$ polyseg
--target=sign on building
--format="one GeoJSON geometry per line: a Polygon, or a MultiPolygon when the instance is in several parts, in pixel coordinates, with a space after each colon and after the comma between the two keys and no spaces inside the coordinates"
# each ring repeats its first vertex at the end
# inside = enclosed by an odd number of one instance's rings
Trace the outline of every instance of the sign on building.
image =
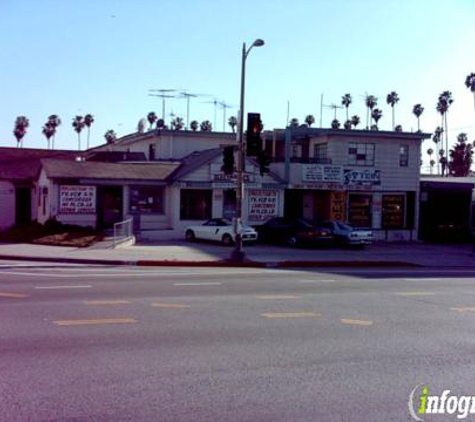
{"type": "Polygon", "coordinates": [[[248,222],[261,222],[277,216],[278,212],[277,190],[249,190],[249,205],[248,222]]]}
{"type": "Polygon", "coordinates": [[[96,214],[96,186],[67,185],[61,185],[59,188],[59,214],[96,214]]]}
{"type": "Polygon", "coordinates": [[[323,182],[342,183],[343,177],[343,168],[340,166],[332,165],[310,164],[305,164],[302,166],[303,174],[303,181],[310,182],[323,182]]]}

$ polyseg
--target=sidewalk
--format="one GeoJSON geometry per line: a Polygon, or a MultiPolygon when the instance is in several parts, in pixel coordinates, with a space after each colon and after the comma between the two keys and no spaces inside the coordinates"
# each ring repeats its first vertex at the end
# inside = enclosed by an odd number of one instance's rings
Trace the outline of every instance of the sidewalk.
{"type": "Polygon", "coordinates": [[[246,263],[230,262],[230,255],[233,248],[216,244],[200,243],[188,243],[184,241],[169,241],[112,248],[110,242],[100,242],[88,248],[81,248],[37,245],[29,244],[0,244],[0,259],[65,263],[113,265],[162,266],[224,266],[277,267],[369,267],[400,266],[475,267],[475,258],[470,256],[471,245],[439,245],[415,243],[378,243],[359,249],[320,248],[310,249],[285,247],[270,245],[259,245],[245,246],[246,263]]]}

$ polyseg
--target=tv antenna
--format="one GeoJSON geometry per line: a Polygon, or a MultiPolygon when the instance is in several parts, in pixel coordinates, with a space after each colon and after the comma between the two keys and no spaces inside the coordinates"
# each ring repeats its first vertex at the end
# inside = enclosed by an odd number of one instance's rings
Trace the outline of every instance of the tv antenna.
{"type": "Polygon", "coordinates": [[[232,108],[234,108],[235,107],[231,105],[226,103],[223,101],[219,102],[218,101],[218,105],[223,109],[223,132],[225,132],[226,118],[226,110],[232,108]]]}
{"type": "Polygon", "coordinates": [[[213,127],[216,128],[217,108],[220,103],[219,102],[217,99],[216,97],[213,101],[208,101],[203,103],[212,104],[214,104],[214,120],[213,127]]]}
{"type": "Polygon", "coordinates": [[[149,89],[149,96],[153,96],[162,98],[162,118],[164,122],[165,120],[165,99],[168,98],[173,98],[177,97],[171,93],[176,92],[176,90],[174,89],[149,89]],[[154,92],[159,92],[157,93],[154,92]]]}
{"type": "Polygon", "coordinates": [[[189,130],[189,118],[190,102],[190,98],[194,98],[204,96],[206,96],[206,94],[198,94],[190,93],[186,91],[180,91],[179,94],[179,98],[186,98],[187,104],[187,120],[186,129],[189,130]]]}
{"type": "Polygon", "coordinates": [[[337,109],[341,109],[344,107],[342,106],[337,105],[333,103],[329,105],[323,105],[323,107],[333,109],[334,111],[334,119],[336,119],[336,117],[337,109]]]}

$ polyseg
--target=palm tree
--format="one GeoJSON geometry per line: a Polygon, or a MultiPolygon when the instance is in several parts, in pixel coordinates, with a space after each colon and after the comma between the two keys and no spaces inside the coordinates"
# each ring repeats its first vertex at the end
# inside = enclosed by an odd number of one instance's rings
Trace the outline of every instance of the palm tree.
{"type": "Polygon", "coordinates": [[[360,117],[356,115],[352,116],[350,120],[352,125],[353,125],[354,128],[359,125],[360,121],[360,117]]]}
{"type": "Polygon", "coordinates": [[[194,120],[190,123],[190,127],[193,132],[196,132],[198,130],[199,126],[199,122],[195,120],[194,120]]]}
{"type": "Polygon", "coordinates": [[[236,117],[234,116],[230,116],[228,120],[228,124],[231,128],[233,133],[235,133],[235,130],[237,126],[238,122],[236,117]]]}
{"type": "Polygon", "coordinates": [[[54,134],[54,129],[50,124],[49,122],[46,122],[42,129],[42,132],[45,137],[46,137],[47,141],[47,149],[50,149],[50,140],[51,138],[54,134]]]}
{"type": "MultiPolygon", "coordinates": [[[[439,148],[439,143],[441,143],[442,139],[442,135],[444,131],[442,127],[438,126],[435,130],[433,136],[432,135],[432,140],[436,145],[439,149],[439,155],[441,150],[443,152],[444,150],[439,148]]],[[[439,174],[439,169],[440,167],[438,165],[438,172],[439,174]]],[[[440,161],[439,159],[439,163],[440,165],[440,161]]]]}
{"type": "Polygon", "coordinates": [[[348,122],[349,118],[349,106],[352,102],[352,99],[351,94],[348,93],[343,96],[342,95],[342,100],[341,104],[346,108],[346,119],[348,122]]]}
{"type": "Polygon", "coordinates": [[[371,116],[375,123],[372,127],[372,129],[377,130],[378,130],[378,122],[382,116],[382,112],[380,109],[376,108],[373,110],[372,111],[371,116]]]}
{"type": "Polygon", "coordinates": [[[89,149],[90,139],[90,128],[93,122],[94,122],[94,118],[93,115],[89,114],[88,114],[84,116],[84,121],[85,127],[86,125],[88,129],[87,134],[87,149],[89,149]]]}
{"type": "Polygon", "coordinates": [[[446,141],[445,150],[448,151],[448,134],[447,115],[450,105],[453,103],[452,94],[450,91],[445,91],[439,95],[438,101],[436,109],[441,115],[442,121],[442,125],[444,128],[446,141]]]}
{"type": "Polygon", "coordinates": [[[206,132],[211,132],[212,130],[212,125],[210,121],[208,120],[204,120],[200,125],[200,130],[206,132]]]}
{"type": "Polygon", "coordinates": [[[117,136],[114,130],[108,130],[105,134],[104,136],[107,144],[112,144],[116,142],[117,138],[117,136]]]}
{"type": "Polygon", "coordinates": [[[29,120],[27,117],[23,116],[18,116],[15,121],[15,124],[13,133],[17,140],[17,147],[23,147],[23,139],[26,134],[26,131],[29,126],[29,120]]]}
{"type": "Polygon", "coordinates": [[[160,130],[166,129],[165,121],[161,118],[157,120],[156,121],[156,128],[160,130]]]}
{"type": "Polygon", "coordinates": [[[296,118],[292,118],[289,123],[289,126],[292,127],[298,127],[299,125],[299,120],[296,118]]]}
{"type": "Polygon", "coordinates": [[[465,177],[469,175],[471,164],[472,164],[473,148],[472,144],[468,143],[467,133],[460,133],[457,137],[457,143],[451,151],[450,149],[450,155],[451,161],[449,167],[452,175],[456,177],[465,177]]]}
{"type": "Polygon", "coordinates": [[[389,104],[391,106],[392,110],[392,123],[393,131],[395,128],[395,119],[394,106],[399,102],[399,98],[398,94],[394,91],[393,91],[388,94],[386,100],[388,105],[389,104]]]}
{"type": "Polygon", "coordinates": [[[465,82],[466,87],[470,89],[474,96],[474,104],[475,102],[475,73],[472,72],[472,73],[467,76],[465,82]]]}
{"type": "Polygon", "coordinates": [[[172,129],[178,131],[183,129],[184,125],[183,119],[180,117],[176,117],[172,120],[171,125],[172,129]]]}
{"type": "Polygon", "coordinates": [[[395,129],[394,127],[395,132],[402,132],[403,130],[402,126],[400,125],[396,125],[395,129]]]}
{"type": "Polygon", "coordinates": [[[83,129],[85,125],[85,123],[83,119],[83,117],[78,115],[73,118],[73,122],[72,125],[74,129],[78,134],[78,150],[81,150],[81,145],[80,134],[83,129]]]}
{"type": "Polygon", "coordinates": [[[339,129],[341,125],[338,119],[335,118],[331,123],[331,128],[337,130],[335,129],[339,129]]]}
{"type": "Polygon", "coordinates": [[[315,117],[312,115],[310,114],[305,117],[305,122],[310,128],[315,122],[315,117]]]}
{"type": "Polygon", "coordinates": [[[344,129],[347,130],[351,130],[352,128],[352,124],[351,120],[346,120],[344,124],[344,129]]]}
{"type": "Polygon", "coordinates": [[[155,112],[151,111],[153,112],[149,112],[147,116],[147,119],[150,125],[149,130],[153,130],[152,129],[153,124],[157,121],[158,118],[155,112]]]}
{"type": "Polygon", "coordinates": [[[53,132],[52,139],[52,149],[54,149],[55,140],[55,136],[57,131],[57,127],[61,125],[61,120],[58,116],[58,115],[53,114],[48,117],[48,125],[52,128],[53,132]]]}
{"type": "Polygon", "coordinates": [[[421,104],[415,104],[413,107],[412,113],[416,116],[417,120],[418,128],[418,132],[420,132],[420,117],[422,114],[424,110],[424,106],[423,108],[421,104]]]}
{"type": "Polygon", "coordinates": [[[434,152],[435,151],[431,148],[428,148],[427,151],[428,156],[429,154],[430,164],[430,174],[432,174],[432,170],[433,164],[431,164],[436,162],[432,159],[432,156],[434,152]]]}
{"type": "Polygon", "coordinates": [[[372,95],[367,95],[365,99],[365,102],[367,109],[368,107],[367,114],[366,129],[370,128],[369,127],[369,118],[370,112],[372,115],[373,108],[377,106],[377,97],[376,97],[372,95]]]}

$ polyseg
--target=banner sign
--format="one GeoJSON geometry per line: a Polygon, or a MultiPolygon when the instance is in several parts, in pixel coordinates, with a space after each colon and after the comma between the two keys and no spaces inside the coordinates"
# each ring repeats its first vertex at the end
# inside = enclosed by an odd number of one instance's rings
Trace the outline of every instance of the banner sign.
{"type": "Polygon", "coordinates": [[[344,170],[344,184],[349,185],[381,185],[381,171],[372,169],[353,169],[351,170],[344,170]]]}
{"type": "Polygon", "coordinates": [[[61,185],[59,188],[59,214],[96,214],[96,186],[69,185],[61,185]]]}
{"type": "Polygon", "coordinates": [[[310,182],[325,182],[342,183],[343,177],[343,169],[341,166],[331,165],[309,164],[305,164],[302,166],[303,174],[303,181],[310,182]]]}
{"type": "Polygon", "coordinates": [[[261,222],[277,216],[278,212],[277,190],[249,190],[249,205],[248,222],[261,222]]]}

